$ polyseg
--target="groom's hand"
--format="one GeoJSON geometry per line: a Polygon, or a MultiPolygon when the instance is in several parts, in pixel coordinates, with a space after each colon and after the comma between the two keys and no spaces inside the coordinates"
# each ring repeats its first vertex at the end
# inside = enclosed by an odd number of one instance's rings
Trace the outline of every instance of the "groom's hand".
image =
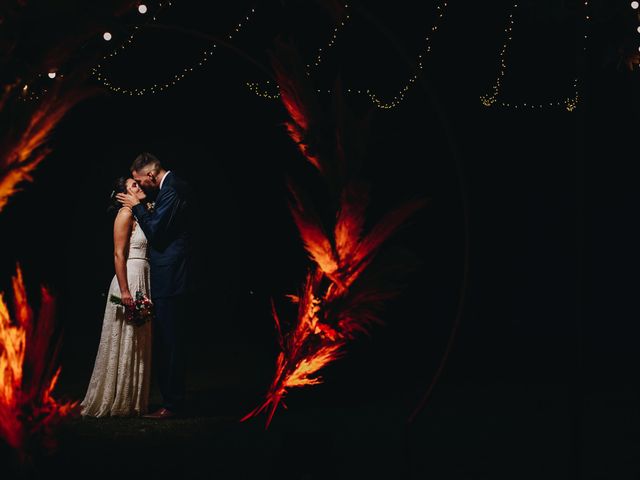
{"type": "Polygon", "coordinates": [[[118,193],[116,196],[117,200],[124,206],[127,207],[132,208],[140,203],[139,199],[134,195],[129,193],[118,193]]]}

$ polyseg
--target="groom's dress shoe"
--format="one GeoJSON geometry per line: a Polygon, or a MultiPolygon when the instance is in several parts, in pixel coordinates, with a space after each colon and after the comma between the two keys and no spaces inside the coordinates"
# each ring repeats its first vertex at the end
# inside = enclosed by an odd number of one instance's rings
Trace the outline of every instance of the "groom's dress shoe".
{"type": "Polygon", "coordinates": [[[143,415],[143,418],[156,419],[164,419],[173,418],[177,415],[175,413],[163,407],[158,410],[154,412],[149,414],[143,415]]]}

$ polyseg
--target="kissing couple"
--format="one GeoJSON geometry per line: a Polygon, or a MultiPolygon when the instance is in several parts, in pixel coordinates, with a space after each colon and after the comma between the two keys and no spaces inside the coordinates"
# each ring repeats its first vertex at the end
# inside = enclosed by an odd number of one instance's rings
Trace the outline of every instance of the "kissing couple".
{"type": "Polygon", "coordinates": [[[85,397],[80,406],[81,415],[92,417],[119,416],[142,416],[155,419],[168,419],[184,413],[186,364],[184,330],[188,315],[189,296],[194,286],[194,222],[197,208],[193,192],[187,184],[170,170],[166,170],[155,156],[145,152],[136,157],[130,168],[131,176],[116,180],[110,208],[115,214],[113,230],[115,275],[109,287],[100,340],[93,370],[85,397]],[[162,403],[157,411],[148,413],[149,401],[152,350],[162,403]],[[152,318],[134,322],[130,320],[142,301],[152,304],[152,318]],[[154,196],[155,202],[147,201],[154,196]]]}

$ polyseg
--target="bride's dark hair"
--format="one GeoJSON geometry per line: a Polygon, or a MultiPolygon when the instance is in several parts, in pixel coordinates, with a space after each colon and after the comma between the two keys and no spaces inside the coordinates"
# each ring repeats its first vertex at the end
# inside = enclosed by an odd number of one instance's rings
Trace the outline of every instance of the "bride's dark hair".
{"type": "Polygon", "coordinates": [[[126,183],[129,177],[120,177],[115,180],[113,186],[113,190],[112,190],[109,204],[107,208],[107,213],[114,214],[118,212],[122,205],[116,198],[117,193],[127,193],[126,183]]]}

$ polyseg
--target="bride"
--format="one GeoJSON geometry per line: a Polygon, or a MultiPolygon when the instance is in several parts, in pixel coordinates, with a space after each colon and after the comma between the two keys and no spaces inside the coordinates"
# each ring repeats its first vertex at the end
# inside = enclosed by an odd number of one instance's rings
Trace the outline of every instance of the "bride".
{"type": "Polygon", "coordinates": [[[132,178],[119,178],[116,182],[112,196],[113,202],[110,208],[117,211],[114,223],[114,252],[115,274],[108,291],[100,342],[93,370],[86,395],[80,406],[82,415],[92,417],[141,415],[147,412],[148,404],[151,368],[151,348],[152,342],[151,321],[138,326],[127,322],[124,308],[109,301],[112,295],[119,297],[124,305],[132,308],[137,290],[149,297],[150,281],[147,240],[144,233],[135,220],[130,208],[124,207],[114,199],[116,193],[130,193],[143,201],[147,196],[132,178]]]}

